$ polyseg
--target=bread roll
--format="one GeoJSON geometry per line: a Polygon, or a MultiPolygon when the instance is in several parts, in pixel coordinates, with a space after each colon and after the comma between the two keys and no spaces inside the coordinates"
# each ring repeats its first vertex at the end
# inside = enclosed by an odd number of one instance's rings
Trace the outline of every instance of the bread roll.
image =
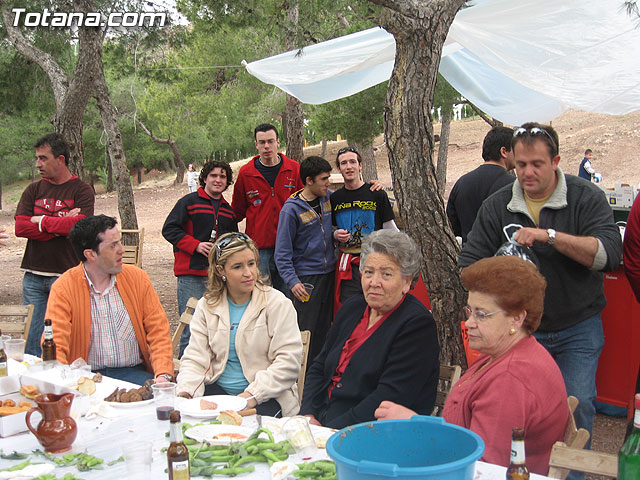
{"type": "Polygon", "coordinates": [[[219,413],[218,420],[223,424],[240,426],[242,423],[242,418],[237,412],[230,410],[226,410],[219,413]]]}

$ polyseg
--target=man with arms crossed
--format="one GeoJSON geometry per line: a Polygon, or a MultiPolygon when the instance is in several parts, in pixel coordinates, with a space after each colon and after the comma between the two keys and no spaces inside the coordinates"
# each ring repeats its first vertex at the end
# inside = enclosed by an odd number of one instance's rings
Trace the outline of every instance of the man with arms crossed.
{"type": "MultiPolygon", "coordinates": [[[[177,277],[177,295],[179,316],[185,311],[188,300],[192,297],[200,299],[205,291],[208,279],[208,256],[214,242],[223,234],[238,231],[235,213],[222,194],[232,182],[232,171],[228,163],[209,161],[202,167],[199,179],[200,187],[197,191],[187,194],[178,201],[166,219],[162,231],[163,237],[173,245],[174,259],[174,273],[177,277]]],[[[180,358],[188,343],[190,336],[190,330],[188,324],[181,335],[179,354],[180,358]]]]}
{"type": "Polygon", "coordinates": [[[96,371],[104,375],[142,385],[148,379],[155,377],[156,381],[169,381],[173,375],[173,357],[168,319],[148,276],[144,271],[133,265],[123,265],[122,259],[124,250],[115,218],[100,215],[82,220],[75,225],[69,236],[77,255],[82,258],[82,263],[67,271],[53,284],[45,317],[51,319],[57,351],[57,361],[68,364],[82,357],[96,371]]]}
{"type": "Polygon", "coordinates": [[[34,311],[25,349],[26,353],[37,356],[41,354],[41,337],[44,327],[44,317],[51,286],[60,275],[70,268],[78,264],[79,260],[67,236],[75,223],[84,218],[93,215],[95,198],[92,188],[69,171],[69,149],[65,141],[59,134],[51,133],[41,138],[35,143],[36,165],[42,179],[29,185],[23,193],[16,210],[15,219],[15,236],[28,238],[21,266],[25,273],[23,280],[23,304],[34,304],[34,311]]]}
{"type": "Polygon", "coordinates": [[[314,358],[320,351],[325,339],[332,317],[332,303],[335,261],[334,245],[332,239],[332,213],[329,198],[329,191],[331,166],[324,158],[312,156],[305,159],[301,164],[300,173],[305,182],[304,189],[291,196],[284,205],[280,214],[275,251],[275,260],[279,273],[289,289],[285,294],[293,301],[298,314],[298,322],[300,330],[311,330],[310,358],[314,358]],[[314,288],[309,292],[302,283],[312,284],[314,288]]]}
{"type": "Polygon", "coordinates": [[[540,263],[540,271],[547,280],[544,311],[540,327],[534,334],[537,339],[554,357],[563,375],[568,395],[576,396],[580,403],[575,413],[577,425],[591,431],[595,412],[593,401],[596,395],[595,374],[604,340],[600,314],[606,303],[602,272],[614,270],[620,263],[622,252],[621,237],[604,194],[597,186],[583,181],[576,176],[564,174],[558,165],[560,160],[558,135],[552,127],[528,122],[515,130],[512,142],[518,180],[509,188],[502,188],[483,203],[458,260],[459,266],[464,267],[484,257],[492,256],[505,240],[502,227],[515,223],[523,226],[515,235],[516,241],[533,249],[540,263]]]}
{"type": "Polygon", "coordinates": [[[344,187],[334,192],[331,196],[332,215],[333,225],[338,228],[334,233],[334,237],[339,243],[340,252],[335,280],[336,284],[334,303],[334,312],[348,298],[354,295],[362,293],[359,266],[361,245],[364,238],[373,231],[383,229],[391,229],[398,230],[394,220],[394,213],[386,192],[382,190],[371,191],[376,188],[370,183],[365,183],[362,178],[362,159],[359,153],[353,147],[346,147],[339,150],[336,157],[336,165],[344,180],[344,187]]]}
{"type": "Polygon", "coordinates": [[[460,177],[451,190],[447,204],[446,211],[451,226],[455,235],[462,238],[462,243],[466,242],[468,234],[471,230],[482,202],[492,194],[504,186],[512,184],[516,177],[508,173],[515,168],[513,153],[511,143],[513,132],[512,128],[498,126],[492,128],[485,137],[483,143],[482,156],[484,163],[472,171],[460,177]]]}
{"type": "Polygon", "coordinates": [[[251,237],[259,251],[259,270],[261,275],[269,277],[273,286],[285,293],[287,289],[279,275],[274,262],[274,251],[279,215],[283,205],[289,196],[303,187],[300,177],[300,165],[277,151],[280,145],[276,127],[270,124],[261,124],[255,128],[254,133],[256,147],[259,153],[240,169],[234,188],[232,205],[239,222],[246,217],[246,233],[251,237]]]}

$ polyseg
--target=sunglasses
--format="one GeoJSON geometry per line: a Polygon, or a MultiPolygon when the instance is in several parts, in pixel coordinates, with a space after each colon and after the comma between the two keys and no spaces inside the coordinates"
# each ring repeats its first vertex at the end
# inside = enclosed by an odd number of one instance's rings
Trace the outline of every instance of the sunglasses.
{"type": "Polygon", "coordinates": [[[216,262],[218,262],[221,255],[223,251],[233,243],[238,241],[246,243],[248,247],[249,245],[250,237],[244,233],[240,232],[234,232],[215,243],[216,253],[216,262]]]}
{"type": "Polygon", "coordinates": [[[344,147],[337,151],[337,157],[347,152],[356,153],[354,154],[359,155],[359,153],[355,148],[351,147],[344,147]]]}
{"type": "Polygon", "coordinates": [[[538,127],[531,127],[527,128],[523,127],[519,127],[514,130],[513,137],[518,137],[522,136],[529,135],[533,137],[540,136],[545,136],[551,143],[551,145],[557,154],[558,148],[555,139],[551,135],[546,129],[538,127]]]}

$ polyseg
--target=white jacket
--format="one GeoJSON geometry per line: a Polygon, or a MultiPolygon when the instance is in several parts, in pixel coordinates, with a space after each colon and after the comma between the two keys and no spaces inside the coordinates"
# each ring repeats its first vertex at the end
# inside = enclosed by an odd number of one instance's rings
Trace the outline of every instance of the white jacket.
{"type": "MultiPolygon", "coordinates": [[[[301,367],[302,347],[296,312],[290,300],[274,288],[255,286],[251,300],[241,319],[235,339],[236,350],[244,375],[249,383],[246,391],[254,395],[259,404],[275,397],[281,407],[283,416],[295,415],[299,409],[296,381],[301,367]]],[[[223,372],[229,355],[230,329],[229,306],[225,291],[221,301],[215,306],[209,305],[204,297],[199,300],[190,324],[191,334],[189,343],[181,360],[177,388],[178,392],[186,392],[195,397],[203,395],[205,385],[215,382],[223,372]]]]}

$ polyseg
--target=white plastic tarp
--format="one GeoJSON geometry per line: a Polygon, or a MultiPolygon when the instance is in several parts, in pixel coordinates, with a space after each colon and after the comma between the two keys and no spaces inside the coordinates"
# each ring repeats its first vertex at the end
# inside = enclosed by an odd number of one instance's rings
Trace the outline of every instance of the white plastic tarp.
{"type": "MultiPolygon", "coordinates": [[[[551,120],[568,109],[614,114],[623,114],[640,108],[640,29],[637,18],[630,17],[624,9],[621,0],[484,0],[458,13],[451,27],[443,50],[440,72],[462,95],[484,111],[503,122],[515,125],[534,120],[544,122],[551,120]]],[[[305,103],[320,104],[348,96],[387,80],[391,75],[395,53],[395,42],[392,35],[380,28],[373,28],[294,51],[249,63],[246,70],[266,83],[273,84],[305,103]]]]}

